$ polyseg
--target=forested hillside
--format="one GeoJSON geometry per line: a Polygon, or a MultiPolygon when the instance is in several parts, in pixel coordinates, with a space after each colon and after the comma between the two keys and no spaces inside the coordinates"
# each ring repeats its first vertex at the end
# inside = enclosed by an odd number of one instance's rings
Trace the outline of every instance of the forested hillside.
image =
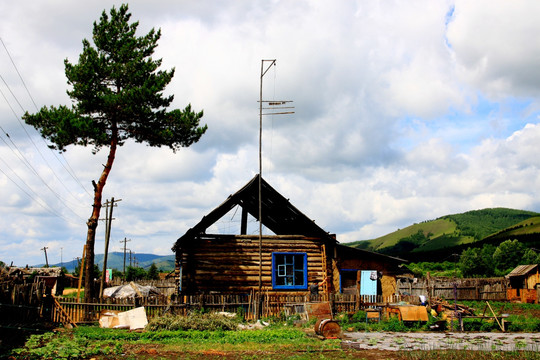
{"type": "Polygon", "coordinates": [[[449,215],[444,217],[449,219],[455,222],[462,236],[468,236],[472,237],[476,240],[481,240],[504,229],[511,227],[526,220],[536,216],[540,216],[540,214],[528,211],[500,208],[490,208],[492,209],[475,210],[460,214],[449,215]]]}
{"type": "Polygon", "coordinates": [[[442,260],[453,254],[459,254],[469,247],[481,247],[486,243],[497,245],[508,239],[518,239],[524,243],[538,244],[538,240],[540,233],[540,214],[535,212],[503,208],[491,208],[480,210],[476,210],[463,213],[443,216],[437,219],[416,224],[375,239],[350,243],[346,245],[400,257],[412,261],[423,261],[437,259],[442,260]]]}

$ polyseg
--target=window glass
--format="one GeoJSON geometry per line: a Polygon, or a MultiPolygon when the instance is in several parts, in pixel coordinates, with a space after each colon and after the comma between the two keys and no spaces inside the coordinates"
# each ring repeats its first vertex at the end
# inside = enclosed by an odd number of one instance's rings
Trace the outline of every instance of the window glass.
{"type": "Polygon", "coordinates": [[[277,289],[307,289],[307,253],[272,253],[272,265],[273,273],[272,275],[273,287],[277,289]]]}

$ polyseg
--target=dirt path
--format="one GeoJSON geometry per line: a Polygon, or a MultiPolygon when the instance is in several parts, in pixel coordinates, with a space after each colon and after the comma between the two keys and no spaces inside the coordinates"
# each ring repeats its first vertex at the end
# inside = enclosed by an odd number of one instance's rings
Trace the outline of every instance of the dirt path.
{"type": "Polygon", "coordinates": [[[540,352],[540,333],[471,333],[449,332],[442,333],[426,332],[397,333],[387,332],[347,332],[343,334],[343,340],[342,344],[343,348],[360,349],[374,349],[387,351],[410,350],[472,350],[495,351],[511,351],[522,350],[540,352]]]}

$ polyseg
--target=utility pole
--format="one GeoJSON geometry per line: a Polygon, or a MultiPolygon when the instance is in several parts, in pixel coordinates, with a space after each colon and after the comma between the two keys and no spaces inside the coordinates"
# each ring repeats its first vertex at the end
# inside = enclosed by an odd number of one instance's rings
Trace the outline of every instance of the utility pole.
{"type": "Polygon", "coordinates": [[[295,111],[273,112],[273,110],[284,109],[291,109],[294,107],[284,107],[282,106],[293,101],[273,101],[263,100],[263,78],[270,68],[276,65],[276,59],[268,60],[261,60],[260,88],[259,97],[259,121],[260,125],[259,132],[259,174],[258,195],[259,199],[258,203],[259,233],[259,273],[258,296],[256,315],[258,319],[260,314],[262,297],[262,139],[263,115],[270,115],[293,114],[295,111]],[[272,111],[263,114],[263,109],[272,111]],[[264,103],[270,107],[263,108],[263,103],[264,103]],[[265,63],[270,63],[266,66],[265,68],[265,63]]]}
{"type": "Polygon", "coordinates": [[[61,249],[61,269],[63,266],[63,247],[59,248],[61,249]]]}
{"type": "MultiPolygon", "coordinates": [[[[112,197],[110,204],[107,200],[105,204],[106,209],[105,213],[106,217],[105,222],[106,226],[105,231],[105,247],[103,264],[103,268],[100,286],[100,291],[99,296],[100,300],[103,296],[103,293],[106,274],[108,255],[108,250],[112,224],[113,216],[112,218],[113,208],[116,206],[114,197],[112,197]]],[[[115,201],[118,202],[123,199],[120,199],[115,201]]]]}
{"type": "Polygon", "coordinates": [[[126,254],[126,246],[127,242],[131,241],[130,239],[124,238],[124,240],[121,240],[120,243],[124,242],[124,256],[123,267],[123,271],[124,281],[125,279],[125,272],[126,254]]]}
{"type": "Polygon", "coordinates": [[[45,255],[46,265],[47,269],[49,267],[47,254],[46,249],[47,251],[48,247],[45,247],[40,250],[43,250],[45,255]]]}

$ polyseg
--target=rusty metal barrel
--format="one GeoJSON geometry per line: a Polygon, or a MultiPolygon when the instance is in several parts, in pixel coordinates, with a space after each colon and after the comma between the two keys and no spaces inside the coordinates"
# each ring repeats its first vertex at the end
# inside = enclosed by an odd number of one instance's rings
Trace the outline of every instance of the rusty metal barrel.
{"type": "Polygon", "coordinates": [[[328,339],[333,338],[339,338],[341,334],[341,329],[338,323],[331,319],[321,319],[316,322],[315,327],[315,332],[316,334],[328,339]]]}

